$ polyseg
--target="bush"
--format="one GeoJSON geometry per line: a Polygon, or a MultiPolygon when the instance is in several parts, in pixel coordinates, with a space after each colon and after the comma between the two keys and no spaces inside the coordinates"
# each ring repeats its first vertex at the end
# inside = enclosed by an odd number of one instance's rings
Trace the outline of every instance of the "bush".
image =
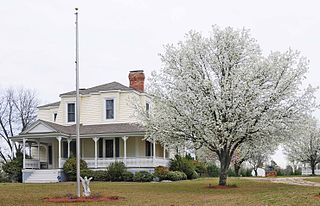
{"type": "Polygon", "coordinates": [[[9,182],[9,178],[8,177],[4,172],[0,170],[0,183],[9,182]]]}
{"type": "Polygon", "coordinates": [[[133,181],[136,182],[148,182],[152,181],[154,176],[150,173],[146,171],[139,171],[138,173],[137,171],[133,177],[133,181]]]}
{"type": "Polygon", "coordinates": [[[251,177],[252,175],[252,169],[251,168],[248,168],[244,169],[240,169],[240,176],[245,177],[251,177]]]}
{"type": "Polygon", "coordinates": [[[237,176],[234,170],[230,168],[228,170],[228,176],[231,177],[236,177],[237,176]]]}
{"type": "Polygon", "coordinates": [[[115,162],[110,164],[107,170],[111,181],[123,181],[123,175],[126,171],[127,172],[125,165],[123,162],[115,162]]]}
{"type": "Polygon", "coordinates": [[[93,180],[96,181],[110,181],[110,178],[108,172],[105,170],[98,170],[96,171],[92,171],[93,173],[93,180]]]}
{"type": "Polygon", "coordinates": [[[81,177],[83,177],[87,176],[89,179],[89,177],[93,177],[93,181],[109,181],[110,179],[107,171],[103,170],[98,170],[96,171],[88,169],[83,169],[85,170],[81,170],[81,177]]]}
{"type": "Polygon", "coordinates": [[[22,182],[22,176],[23,160],[22,153],[17,153],[15,158],[9,162],[3,164],[2,166],[2,170],[4,171],[11,182],[22,182]]]}
{"type": "Polygon", "coordinates": [[[207,172],[209,177],[219,177],[220,171],[220,169],[214,164],[209,164],[207,167],[207,172]]]}
{"type": "Polygon", "coordinates": [[[134,174],[128,171],[127,171],[123,173],[123,181],[129,182],[133,181],[134,174]]]}
{"type": "Polygon", "coordinates": [[[192,161],[193,161],[188,158],[182,157],[178,155],[176,155],[175,158],[170,160],[170,165],[169,167],[171,171],[177,171],[184,172],[187,176],[188,179],[192,179],[196,176],[194,174],[195,170],[195,166],[192,161]]]}
{"type": "MultiPolygon", "coordinates": [[[[67,177],[68,181],[75,181],[76,179],[76,158],[74,157],[70,157],[72,158],[67,159],[63,167],[63,170],[67,177]]],[[[87,164],[84,160],[80,160],[80,171],[87,170],[83,172],[86,173],[88,173],[87,168],[87,164]]]]}
{"type": "Polygon", "coordinates": [[[195,171],[196,171],[198,175],[203,176],[206,174],[207,174],[207,167],[205,163],[195,160],[194,159],[193,163],[195,166],[195,171]]]}
{"type": "Polygon", "coordinates": [[[169,171],[166,176],[166,179],[173,181],[185,180],[187,179],[187,175],[185,173],[178,171],[169,171]]]}
{"type": "Polygon", "coordinates": [[[160,181],[166,179],[166,177],[169,171],[169,168],[163,166],[159,166],[155,168],[155,170],[154,175],[159,178],[160,181]]]}

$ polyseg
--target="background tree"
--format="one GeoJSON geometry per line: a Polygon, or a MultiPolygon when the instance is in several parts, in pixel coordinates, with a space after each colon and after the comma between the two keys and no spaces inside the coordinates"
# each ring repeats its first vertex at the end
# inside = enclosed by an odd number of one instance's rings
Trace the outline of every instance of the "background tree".
{"type": "Polygon", "coordinates": [[[39,101],[37,97],[35,92],[27,89],[22,89],[17,90],[11,89],[6,89],[1,91],[0,96],[0,145],[0,159],[6,163],[14,157],[14,153],[21,150],[20,145],[13,143],[9,138],[16,135],[25,129],[32,122],[36,119],[36,112],[39,101]]]}
{"type": "Polygon", "coordinates": [[[283,53],[275,52],[266,57],[262,55],[256,40],[250,37],[247,30],[235,30],[229,27],[222,29],[214,26],[209,37],[204,37],[199,33],[192,31],[187,34],[185,41],[180,42],[176,45],[167,45],[164,52],[161,56],[163,66],[159,72],[153,72],[148,90],[154,100],[151,115],[143,115],[142,108],[140,111],[142,123],[147,129],[148,138],[156,139],[166,145],[174,145],[186,142],[192,142],[191,146],[195,148],[205,147],[218,156],[220,163],[220,170],[219,185],[226,185],[227,173],[233,153],[243,144],[254,139],[259,139],[263,136],[267,137],[268,142],[270,138],[281,137],[273,134],[280,129],[285,129],[288,124],[314,106],[314,89],[310,87],[303,91],[299,89],[308,67],[308,61],[292,50],[283,53]]]}
{"type": "Polygon", "coordinates": [[[289,160],[295,160],[302,163],[306,163],[310,165],[312,173],[312,175],[315,175],[315,169],[316,165],[320,162],[320,130],[318,126],[318,121],[313,117],[308,116],[293,128],[290,134],[290,140],[285,144],[284,148],[289,160]]]}

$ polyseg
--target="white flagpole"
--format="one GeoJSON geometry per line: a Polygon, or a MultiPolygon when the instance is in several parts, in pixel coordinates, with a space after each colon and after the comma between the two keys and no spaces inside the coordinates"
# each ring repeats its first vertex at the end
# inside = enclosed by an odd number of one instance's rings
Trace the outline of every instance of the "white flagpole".
{"type": "Polygon", "coordinates": [[[76,67],[76,160],[77,172],[76,170],[77,182],[77,195],[79,198],[81,194],[80,193],[80,111],[79,92],[79,44],[78,25],[78,8],[75,8],[76,13],[75,11],[76,20],[75,25],[76,23],[76,62],[75,60],[76,67]]]}

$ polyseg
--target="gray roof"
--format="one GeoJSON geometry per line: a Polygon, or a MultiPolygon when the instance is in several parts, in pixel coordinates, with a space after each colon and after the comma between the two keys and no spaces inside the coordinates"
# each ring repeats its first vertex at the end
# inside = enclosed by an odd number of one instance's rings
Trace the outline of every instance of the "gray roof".
{"type": "Polygon", "coordinates": [[[60,101],[52,103],[51,103],[39,106],[37,107],[40,108],[53,106],[57,106],[57,108],[60,104],[60,101]]]}
{"type": "MultiPolygon", "coordinates": [[[[123,123],[116,123],[112,124],[107,124],[87,125],[80,125],[80,133],[81,135],[100,134],[107,134],[128,133],[138,133],[145,132],[145,129],[137,124],[123,123]]],[[[50,127],[55,130],[56,130],[56,132],[68,135],[75,135],[76,133],[76,125],[65,126],[58,124],[42,120],[37,120],[33,125],[32,123],[31,127],[36,124],[40,122],[50,127]]],[[[22,132],[21,134],[25,134],[26,133],[22,132]]]]}
{"type": "MultiPolygon", "coordinates": [[[[117,82],[111,82],[106,84],[100,85],[93,87],[85,89],[80,89],[80,94],[84,95],[86,94],[103,91],[110,91],[115,90],[128,91],[133,90],[132,88],[125,86],[117,82]]],[[[75,95],[76,93],[76,91],[72,91],[68,92],[60,94],[60,96],[67,95],[75,95]]]]}

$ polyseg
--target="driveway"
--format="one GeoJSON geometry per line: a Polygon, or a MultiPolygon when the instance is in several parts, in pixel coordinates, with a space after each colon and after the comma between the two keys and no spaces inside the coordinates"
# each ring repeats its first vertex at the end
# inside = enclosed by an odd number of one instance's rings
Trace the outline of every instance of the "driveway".
{"type": "Polygon", "coordinates": [[[274,178],[268,177],[264,178],[260,177],[244,177],[244,179],[252,180],[257,181],[267,181],[275,183],[280,183],[292,185],[310,186],[315,187],[320,187],[320,182],[312,182],[307,180],[307,179],[311,179],[315,177],[284,177],[274,178]]]}

